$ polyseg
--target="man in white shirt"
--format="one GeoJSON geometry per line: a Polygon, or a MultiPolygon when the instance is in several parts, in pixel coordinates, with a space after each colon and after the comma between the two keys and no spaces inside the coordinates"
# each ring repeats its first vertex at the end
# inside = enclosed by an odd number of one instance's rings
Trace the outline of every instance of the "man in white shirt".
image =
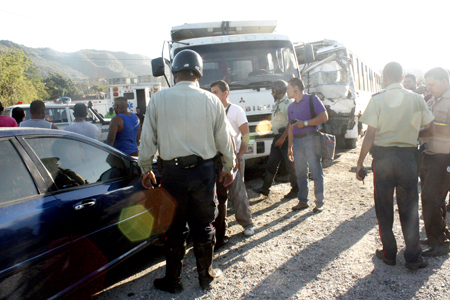
{"type": "Polygon", "coordinates": [[[97,140],[99,136],[99,128],[93,124],[86,121],[87,113],[87,109],[84,103],[77,103],[73,109],[74,111],[75,123],[72,124],[66,127],[64,130],[80,134],[97,140]]]}
{"type": "MultiPolygon", "coordinates": [[[[228,84],[223,79],[210,84],[211,92],[217,96],[222,103],[226,111],[227,118],[235,133],[234,139],[236,147],[237,157],[237,170],[235,179],[232,184],[228,187],[228,196],[235,210],[236,221],[242,226],[244,227],[244,236],[250,236],[254,234],[251,211],[249,207],[249,202],[244,181],[245,163],[244,155],[246,151],[249,137],[249,125],[244,111],[240,106],[232,104],[228,101],[229,93],[230,90],[228,84]]],[[[226,230],[226,198],[225,199],[225,205],[219,205],[219,217],[222,216],[222,220],[215,219],[217,220],[215,222],[225,223],[224,229],[226,230]],[[220,210],[225,210],[222,215],[220,210]]],[[[217,237],[216,235],[218,245],[225,243],[224,237],[217,237]]]]}

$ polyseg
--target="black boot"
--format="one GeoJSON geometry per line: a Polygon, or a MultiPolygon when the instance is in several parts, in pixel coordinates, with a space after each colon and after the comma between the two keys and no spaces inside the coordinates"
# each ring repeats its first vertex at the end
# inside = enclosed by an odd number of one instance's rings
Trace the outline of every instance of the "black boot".
{"type": "Polygon", "coordinates": [[[270,191],[270,188],[273,183],[275,176],[276,175],[266,172],[265,173],[263,177],[263,184],[260,188],[254,189],[254,192],[261,194],[265,196],[268,196],[270,191]]]}
{"type": "Polygon", "coordinates": [[[168,246],[165,250],[166,262],[166,276],[162,278],[155,279],[154,284],[155,288],[164,291],[175,294],[181,293],[183,290],[183,286],[181,282],[181,273],[186,247],[185,245],[176,247],[169,248],[168,246]]]}
{"type": "Polygon", "coordinates": [[[199,283],[202,289],[211,289],[213,285],[217,282],[218,278],[221,277],[222,273],[219,269],[214,270],[212,267],[213,256],[214,250],[214,243],[210,242],[202,244],[198,243],[194,243],[194,252],[196,259],[197,265],[197,269],[199,276],[199,283]]]}
{"type": "Polygon", "coordinates": [[[296,181],[291,180],[290,182],[291,184],[291,189],[289,193],[284,196],[284,199],[291,199],[296,198],[298,197],[299,189],[296,181]]]}

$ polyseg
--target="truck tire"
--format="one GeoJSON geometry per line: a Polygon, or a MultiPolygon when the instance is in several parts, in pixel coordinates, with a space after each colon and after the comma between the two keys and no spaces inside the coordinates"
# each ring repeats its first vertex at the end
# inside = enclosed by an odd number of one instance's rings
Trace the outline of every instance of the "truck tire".
{"type": "Polygon", "coordinates": [[[357,140],[359,139],[356,138],[348,138],[350,139],[345,139],[345,145],[346,149],[352,149],[356,148],[357,144],[357,140]]]}

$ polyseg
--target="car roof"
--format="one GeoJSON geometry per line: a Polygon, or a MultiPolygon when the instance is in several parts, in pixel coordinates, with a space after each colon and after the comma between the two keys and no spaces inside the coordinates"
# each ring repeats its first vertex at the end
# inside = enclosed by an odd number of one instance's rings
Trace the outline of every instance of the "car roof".
{"type": "MultiPolygon", "coordinates": [[[[56,108],[69,107],[73,108],[75,104],[61,104],[49,103],[45,103],[45,107],[48,108],[56,108]]],[[[5,109],[12,109],[16,107],[27,108],[31,107],[30,106],[30,104],[17,104],[19,105],[14,105],[6,107],[5,109]]]]}
{"type": "Polygon", "coordinates": [[[128,156],[115,148],[97,140],[92,139],[80,134],[75,133],[63,130],[49,129],[36,128],[26,127],[0,127],[0,138],[4,137],[25,136],[33,135],[38,136],[46,135],[51,136],[56,136],[54,135],[63,136],[68,136],[75,137],[82,140],[99,145],[99,146],[107,148],[114,151],[114,152],[119,153],[124,156],[128,156]]]}

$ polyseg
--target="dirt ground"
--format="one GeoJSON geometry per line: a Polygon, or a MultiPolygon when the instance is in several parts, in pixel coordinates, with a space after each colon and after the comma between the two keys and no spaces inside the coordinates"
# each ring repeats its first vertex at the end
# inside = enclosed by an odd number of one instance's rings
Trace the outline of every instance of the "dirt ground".
{"type": "MultiPolygon", "coordinates": [[[[232,208],[228,209],[230,243],[218,250],[214,258],[214,265],[224,272],[223,278],[212,290],[204,292],[199,288],[192,245],[189,245],[181,278],[185,288],[182,293],[174,295],[156,290],[153,286],[153,279],[164,276],[165,264],[161,248],[151,247],[134,256],[110,272],[106,281],[107,287],[93,298],[98,300],[131,299],[450,299],[450,263],[449,256],[428,259],[429,267],[412,272],[404,267],[404,242],[396,208],[394,228],[399,250],[396,266],[388,266],[374,256],[375,249],[381,248],[373,202],[373,190],[372,173],[368,175],[364,184],[355,179],[354,167],[359,153],[360,141],[357,149],[339,151],[331,166],[325,168],[325,210],[320,213],[312,213],[313,201],[310,208],[297,212],[291,210],[298,200],[283,201],[283,197],[289,190],[289,183],[275,183],[268,198],[254,193],[251,189],[260,186],[262,182],[260,178],[249,178],[247,185],[255,228],[255,235],[247,238],[242,235],[243,228],[235,222],[232,208]]],[[[421,236],[425,237],[422,219],[420,224],[421,236]]],[[[313,195],[313,182],[310,180],[310,196],[313,195]]],[[[365,161],[365,166],[370,166],[370,156],[365,161]]]]}

